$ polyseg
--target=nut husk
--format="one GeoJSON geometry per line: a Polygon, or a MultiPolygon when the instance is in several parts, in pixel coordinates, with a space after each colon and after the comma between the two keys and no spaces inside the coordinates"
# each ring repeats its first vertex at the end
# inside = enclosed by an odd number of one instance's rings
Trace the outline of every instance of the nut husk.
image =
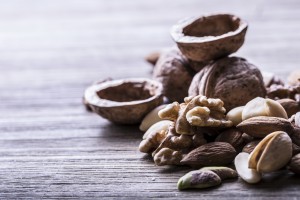
{"type": "Polygon", "coordinates": [[[208,65],[195,75],[191,84],[189,88],[189,96],[203,95],[209,98],[219,98],[224,102],[224,106],[227,111],[240,106],[244,106],[249,101],[256,97],[264,97],[266,93],[266,90],[264,85],[262,76],[259,69],[252,64],[248,62],[245,59],[237,57],[226,57],[213,62],[208,65]]]}
{"type": "Polygon", "coordinates": [[[253,137],[258,138],[262,138],[271,133],[275,131],[282,131],[286,132],[290,134],[294,132],[294,129],[291,123],[286,119],[275,117],[260,116],[258,117],[253,117],[246,120],[237,125],[237,128],[243,132],[244,132],[253,137]]]}
{"type": "Polygon", "coordinates": [[[193,166],[191,167],[208,166],[221,166],[226,165],[232,162],[236,154],[236,152],[234,148],[229,143],[221,142],[212,142],[203,145],[195,149],[189,153],[181,160],[181,164],[188,165],[193,166]]]}
{"type": "Polygon", "coordinates": [[[249,156],[251,156],[247,153],[243,152],[237,155],[234,161],[235,167],[239,176],[245,181],[248,183],[252,184],[257,183],[261,180],[261,174],[254,169],[252,169],[248,168],[248,164],[249,156]]]}

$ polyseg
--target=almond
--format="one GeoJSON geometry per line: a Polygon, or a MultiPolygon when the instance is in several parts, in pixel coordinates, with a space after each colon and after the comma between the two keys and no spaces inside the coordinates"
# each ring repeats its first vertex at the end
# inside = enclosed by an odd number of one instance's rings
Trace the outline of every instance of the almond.
{"type": "Polygon", "coordinates": [[[242,131],[253,137],[258,138],[262,138],[271,133],[277,131],[283,131],[288,133],[289,134],[293,133],[294,129],[291,123],[286,119],[275,117],[260,116],[258,117],[253,117],[246,120],[237,125],[237,128],[242,131]]]}
{"type": "Polygon", "coordinates": [[[222,142],[212,142],[203,145],[195,149],[189,153],[181,160],[181,164],[188,165],[195,167],[206,166],[219,166],[226,165],[230,163],[234,160],[236,153],[236,152],[233,146],[228,143],[222,142]]]}

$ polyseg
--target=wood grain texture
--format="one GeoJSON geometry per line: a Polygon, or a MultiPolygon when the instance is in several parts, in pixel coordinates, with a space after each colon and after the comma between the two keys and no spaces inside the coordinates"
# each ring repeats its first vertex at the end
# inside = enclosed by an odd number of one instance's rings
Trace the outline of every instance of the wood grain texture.
{"type": "Polygon", "coordinates": [[[298,199],[300,195],[299,187],[300,179],[290,174],[278,172],[278,176],[266,177],[263,182],[257,185],[247,185],[240,180],[227,182],[218,188],[196,191],[179,192],[176,188],[176,181],[190,169],[177,167],[156,167],[150,158],[136,150],[143,134],[136,126],[115,126],[94,114],[86,112],[81,103],[81,98],[84,90],[91,82],[109,77],[115,78],[136,77],[150,77],[151,67],[142,59],[148,53],[174,44],[169,35],[170,26],[181,18],[201,14],[215,12],[232,12],[246,19],[250,24],[245,44],[236,55],[245,57],[263,70],[272,71],[285,78],[292,69],[299,69],[300,57],[300,4],[298,0],[258,0],[250,1],[230,0],[226,1],[218,0],[207,1],[201,0],[156,0],[146,1],[130,0],[126,1],[110,0],[43,0],[12,0],[8,1],[0,0],[0,126],[0,199],[145,199],[149,198],[182,199],[264,199],[268,198],[279,199],[298,199]]]}

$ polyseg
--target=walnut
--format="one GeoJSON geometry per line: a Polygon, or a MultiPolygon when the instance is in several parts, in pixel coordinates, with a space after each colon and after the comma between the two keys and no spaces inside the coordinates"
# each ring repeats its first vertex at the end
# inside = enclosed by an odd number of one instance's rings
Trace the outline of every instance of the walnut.
{"type": "Polygon", "coordinates": [[[287,85],[283,86],[284,85],[272,85],[268,88],[267,89],[267,97],[273,99],[282,99],[287,98],[297,100],[295,101],[300,102],[300,97],[299,99],[300,93],[300,82],[299,84],[291,86],[287,85]]]}
{"type": "Polygon", "coordinates": [[[233,108],[244,105],[251,100],[256,97],[265,97],[266,92],[263,80],[261,73],[258,68],[253,65],[242,58],[236,57],[225,57],[214,62],[210,64],[205,67],[199,72],[194,76],[192,83],[189,89],[189,96],[203,95],[209,98],[218,98],[222,100],[227,111],[231,110],[233,108]]]}
{"type": "Polygon", "coordinates": [[[192,96],[185,98],[185,102],[179,105],[176,103],[171,104],[164,109],[159,112],[159,116],[164,119],[174,120],[176,132],[180,134],[186,134],[193,135],[192,126],[207,127],[228,127],[232,126],[232,122],[225,119],[225,108],[223,107],[223,103],[220,99],[216,99],[208,98],[199,94],[198,96],[192,96]],[[176,119],[175,116],[179,116],[176,119]]]}
{"type": "Polygon", "coordinates": [[[189,86],[195,73],[189,66],[187,59],[182,55],[178,49],[173,48],[166,51],[162,52],[154,68],[153,73],[153,78],[163,84],[163,94],[171,101],[175,101],[182,102],[187,95],[189,86]]]}
{"type": "Polygon", "coordinates": [[[155,131],[149,134],[146,138],[142,140],[139,146],[139,151],[141,152],[148,153],[152,153],[160,144],[165,138],[167,134],[167,130],[160,130],[162,131],[155,132],[155,131]]]}
{"type": "Polygon", "coordinates": [[[183,155],[181,152],[173,150],[169,148],[162,148],[160,151],[155,154],[153,158],[156,165],[160,166],[165,165],[181,165],[180,163],[181,159],[182,161],[183,155]]]}

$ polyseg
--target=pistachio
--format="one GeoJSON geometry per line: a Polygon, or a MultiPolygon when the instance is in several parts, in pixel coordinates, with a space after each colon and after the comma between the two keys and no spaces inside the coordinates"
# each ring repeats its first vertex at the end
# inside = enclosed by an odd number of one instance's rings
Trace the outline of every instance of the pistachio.
{"type": "Polygon", "coordinates": [[[277,102],[271,99],[267,99],[259,97],[256,97],[247,103],[244,108],[242,114],[242,120],[245,120],[253,117],[260,116],[265,116],[278,117],[288,119],[287,113],[280,103],[277,102]]]}
{"type": "Polygon", "coordinates": [[[222,181],[228,179],[237,178],[238,176],[237,172],[234,170],[228,167],[218,166],[213,166],[209,167],[204,167],[199,170],[209,170],[215,173],[220,177],[222,181]]]}
{"type": "Polygon", "coordinates": [[[255,169],[259,172],[272,172],[278,170],[283,167],[288,163],[292,156],[292,143],[291,139],[288,134],[282,131],[276,131],[266,136],[255,148],[250,155],[249,162],[249,168],[254,169],[255,169]]]}
{"type": "Polygon", "coordinates": [[[232,162],[236,154],[236,152],[234,148],[229,143],[221,142],[212,142],[203,145],[193,150],[189,153],[181,160],[181,164],[188,165],[195,167],[202,166],[215,166],[213,165],[219,166],[226,165],[232,162]]]}
{"type": "Polygon", "coordinates": [[[249,154],[244,152],[242,152],[237,155],[234,161],[235,167],[239,176],[245,181],[252,184],[257,183],[261,180],[261,174],[254,169],[249,169],[248,166],[249,154]]]}
{"type": "Polygon", "coordinates": [[[226,119],[232,121],[234,126],[238,125],[241,121],[242,123],[242,114],[244,106],[241,106],[234,108],[229,111],[226,116],[226,119]]]}
{"type": "Polygon", "coordinates": [[[194,170],[196,171],[192,171],[186,174],[178,180],[177,186],[179,190],[182,190],[192,188],[207,188],[215,186],[220,185],[222,180],[221,179],[217,174],[209,170],[194,170]]]}
{"type": "Polygon", "coordinates": [[[292,157],[292,158],[288,166],[289,170],[295,173],[296,174],[300,175],[300,153],[296,155],[292,157]]]}
{"type": "Polygon", "coordinates": [[[162,109],[166,107],[166,105],[161,105],[155,108],[146,115],[143,119],[139,128],[142,131],[146,131],[154,124],[162,120],[158,115],[158,112],[162,109]]]}
{"type": "Polygon", "coordinates": [[[243,132],[247,133],[247,134],[256,138],[262,138],[271,133],[275,131],[284,131],[290,134],[294,132],[294,130],[293,126],[289,120],[277,117],[257,116],[259,117],[253,117],[245,120],[239,124],[238,123],[237,128],[243,132]]]}

